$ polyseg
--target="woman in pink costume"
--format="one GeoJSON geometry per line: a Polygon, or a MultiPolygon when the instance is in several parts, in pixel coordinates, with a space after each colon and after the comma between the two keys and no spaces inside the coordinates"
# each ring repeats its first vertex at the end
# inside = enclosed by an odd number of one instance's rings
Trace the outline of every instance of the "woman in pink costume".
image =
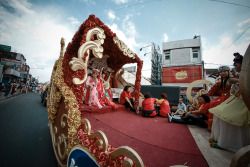
{"type": "Polygon", "coordinates": [[[98,77],[99,70],[95,69],[94,69],[91,76],[88,76],[85,84],[87,88],[87,91],[85,100],[85,104],[94,106],[98,106],[99,110],[100,108],[101,110],[102,106],[99,101],[98,98],[98,93],[97,88],[98,80],[97,75],[98,77]]]}

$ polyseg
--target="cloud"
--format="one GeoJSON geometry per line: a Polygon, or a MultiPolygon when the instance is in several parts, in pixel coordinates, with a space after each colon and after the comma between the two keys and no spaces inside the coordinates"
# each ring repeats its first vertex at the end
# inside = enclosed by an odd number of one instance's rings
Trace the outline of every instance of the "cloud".
{"type": "Polygon", "coordinates": [[[79,27],[80,25],[80,21],[77,19],[73,17],[68,17],[67,20],[69,20],[72,25],[72,26],[76,26],[79,27]]]}
{"type": "Polygon", "coordinates": [[[112,20],[114,20],[116,18],[115,14],[113,10],[108,10],[110,11],[107,11],[108,18],[112,20]]]}
{"type": "Polygon", "coordinates": [[[121,4],[122,3],[123,4],[128,2],[128,0],[111,0],[113,1],[117,4],[121,4]]]}
{"type": "Polygon", "coordinates": [[[122,23],[123,29],[125,32],[125,34],[131,37],[134,37],[135,39],[136,35],[136,29],[134,24],[131,20],[130,22],[130,18],[134,15],[129,14],[127,15],[126,15],[124,20],[123,21],[123,25],[122,23]]]}
{"type": "Polygon", "coordinates": [[[220,36],[218,43],[209,44],[204,36],[201,38],[202,42],[203,50],[203,59],[207,64],[205,64],[206,69],[207,68],[216,68],[220,65],[233,65],[233,53],[238,52],[242,55],[244,55],[248,46],[249,46],[250,41],[249,32],[247,31],[250,25],[250,19],[249,19],[242,21],[237,24],[236,28],[241,28],[235,31],[235,35],[230,34],[227,32],[220,36]]]}
{"type": "Polygon", "coordinates": [[[117,34],[118,38],[124,42],[125,42],[126,45],[134,52],[135,52],[137,47],[138,47],[138,45],[135,39],[135,36],[130,36],[132,35],[128,36],[125,32],[127,30],[123,30],[119,29],[118,25],[114,23],[110,25],[108,25],[111,30],[115,33],[117,34]]]}
{"type": "Polygon", "coordinates": [[[169,38],[167,34],[165,32],[163,35],[163,42],[168,42],[169,38]]]}
{"type": "Polygon", "coordinates": [[[239,23],[238,22],[238,27],[240,27],[248,23],[250,23],[250,18],[248,19],[243,21],[239,23]]]}
{"type": "Polygon", "coordinates": [[[64,12],[57,8],[52,6],[44,8],[40,8],[36,6],[32,5],[26,1],[11,0],[5,2],[5,7],[0,6],[0,20],[5,24],[0,24],[0,44],[11,45],[12,50],[22,54],[26,57],[27,61],[26,63],[31,67],[30,73],[35,77],[39,77],[39,80],[43,82],[50,80],[51,72],[54,62],[59,57],[60,49],[60,41],[61,37],[64,37],[66,42],[66,46],[73,36],[73,35],[76,30],[72,25],[80,24],[78,20],[72,17],[67,18],[71,21],[64,20],[63,16],[64,12]],[[16,12],[11,12],[6,8],[14,8],[16,12]],[[34,68],[44,68],[43,70],[34,68]]]}
{"type": "MultiPolygon", "coordinates": [[[[136,28],[134,24],[130,19],[131,19],[132,15],[126,15],[122,22],[122,27],[119,27],[119,25],[115,23],[113,23],[109,25],[107,25],[118,37],[121,40],[135,53],[138,55],[143,62],[143,66],[142,73],[143,76],[149,78],[151,75],[151,47],[142,48],[144,49],[141,51],[138,50],[141,48],[149,45],[151,44],[145,43],[139,43],[136,41],[136,37],[139,35],[136,33],[136,28]],[[149,53],[145,56],[143,55],[146,53],[149,53]]],[[[132,66],[136,66],[136,64],[127,64],[129,65],[125,65],[125,67],[132,66]]]]}
{"type": "Polygon", "coordinates": [[[205,68],[217,68],[221,65],[230,65],[232,68],[233,62],[233,53],[238,52],[243,55],[244,55],[247,48],[249,44],[249,40],[248,42],[246,41],[236,45],[237,44],[232,44],[230,47],[225,49],[224,47],[227,42],[232,40],[232,37],[231,37],[227,35],[222,35],[219,40],[218,43],[214,43],[214,44],[209,46],[205,38],[205,40],[202,39],[203,51],[203,59],[205,63],[205,68]]]}
{"type": "Polygon", "coordinates": [[[244,34],[249,28],[250,26],[250,18],[248,19],[243,21],[239,23],[238,22],[238,27],[240,27],[237,32],[237,33],[241,34],[240,33],[244,34]]]}
{"type": "Polygon", "coordinates": [[[92,5],[96,5],[96,2],[93,0],[80,0],[78,1],[82,2],[92,5]]]}
{"type": "Polygon", "coordinates": [[[8,1],[4,2],[3,0],[3,3],[9,3],[10,6],[20,13],[33,14],[34,12],[31,8],[32,6],[33,5],[26,0],[9,0],[11,1],[6,2],[8,1]]]}

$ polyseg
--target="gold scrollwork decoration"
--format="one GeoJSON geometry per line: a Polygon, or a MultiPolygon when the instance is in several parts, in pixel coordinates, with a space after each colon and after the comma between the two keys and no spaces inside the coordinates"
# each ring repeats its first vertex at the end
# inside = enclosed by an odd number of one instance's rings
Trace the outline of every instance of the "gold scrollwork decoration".
{"type": "Polygon", "coordinates": [[[63,120],[65,117],[67,119],[68,118],[67,114],[63,114],[61,117],[61,127],[64,128],[65,128],[66,124],[63,120]]]}
{"type": "Polygon", "coordinates": [[[104,50],[102,46],[101,46],[104,42],[104,40],[106,37],[103,29],[97,27],[88,31],[86,37],[86,41],[83,45],[82,44],[78,50],[78,57],[73,57],[72,59],[69,63],[70,66],[73,71],[76,71],[80,69],[84,69],[86,73],[85,74],[84,78],[82,80],[78,78],[73,78],[73,82],[75,85],[79,85],[84,83],[87,78],[87,66],[89,58],[89,51],[92,50],[93,55],[97,58],[102,58],[103,56],[103,52],[104,50]],[[91,37],[94,35],[98,36],[97,37],[97,40],[91,41],[91,37]],[[86,52],[88,54],[85,60],[85,62],[83,59],[86,52]]]}
{"type": "Polygon", "coordinates": [[[128,157],[123,163],[123,166],[130,167],[134,166],[133,165],[133,161],[135,163],[136,167],[144,167],[143,161],[142,160],[139,155],[138,155],[136,151],[135,151],[131,148],[127,146],[122,146],[118,148],[114,151],[110,153],[110,156],[113,158],[120,157],[118,156],[124,155],[128,157]]]}
{"type": "Polygon", "coordinates": [[[88,119],[84,118],[85,119],[81,119],[81,124],[82,124],[86,125],[84,127],[84,132],[88,134],[86,135],[90,135],[91,129],[91,125],[88,119]]]}
{"type": "Polygon", "coordinates": [[[199,93],[198,91],[194,97],[196,98],[194,99],[196,99],[203,94],[206,94],[207,92],[208,91],[204,89],[200,89],[202,90],[199,90],[199,93]]]}
{"type": "Polygon", "coordinates": [[[108,148],[108,140],[106,136],[101,130],[98,130],[96,131],[91,135],[88,137],[93,138],[97,137],[98,139],[96,144],[100,147],[101,147],[103,152],[107,152],[108,148]]]}
{"type": "MultiPolygon", "coordinates": [[[[53,148],[57,159],[57,161],[60,165],[61,166],[65,166],[61,161],[65,159],[67,155],[67,148],[68,146],[67,141],[67,137],[66,135],[62,133],[63,134],[59,134],[58,138],[56,140],[56,136],[58,132],[58,128],[51,123],[50,124],[50,131],[52,139],[53,148]],[[63,154],[61,150],[61,145],[63,145],[64,150],[63,154]]],[[[61,117],[61,128],[65,128],[66,125],[64,121],[65,117],[67,120],[67,115],[65,114],[64,113],[61,117]]]]}
{"type": "Polygon", "coordinates": [[[84,132],[88,134],[87,135],[91,138],[95,138],[96,137],[98,138],[98,142],[97,140],[98,143],[95,143],[100,147],[101,147],[103,152],[107,152],[108,146],[108,140],[105,134],[100,130],[95,131],[93,134],[89,133],[91,132],[91,125],[88,119],[85,118],[81,120],[81,123],[84,124],[84,132]]]}
{"type": "MultiPolygon", "coordinates": [[[[81,122],[81,115],[76,98],[74,94],[71,90],[65,83],[63,77],[63,72],[62,68],[64,53],[64,40],[62,37],[61,42],[61,46],[60,57],[55,63],[52,73],[50,85],[47,98],[47,106],[49,122],[50,122],[51,126],[54,124],[55,118],[56,118],[61,99],[64,97],[65,109],[66,107],[67,113],[67,122],[61,122],[61,127],[65,127],[67,123],[68,127],[67,146],[66,152],[68,155],[68,153],[74,145],[78,143],[77,138],[77,128],[80,126],[81,122]]],[[[66,117],[64,114],[61,120],[61,121],[66,117]]],[[[61,139],[65,138],[61,135],[61,139]]],[[[52,132],[51,135],[53,134],[52,132]]],[[[59,163],[59,158],[58,161],[59,163]]]]}
{"type": "Polygon", "coordinates": [[[130,58],[135,59],[135,55],[127,46],[123,41],[119,40],[119,38],[118,37],[114,37],[113,40],[114,42],[123,53],[124,55],[129,57],[130,58]]]}
{"type": "Polygon", "coordinates": [[[196,103],[197,97],[203,94],[206,94],[208,89],[208,87],[212,87],[213,85],[214,84],[210,81],[206,80],[197,80],[195,81],[190,84],[189,85],[186,92],[186,95],[188,99],[191,103],[196,103]],[[192,96],[192,90],[194,86],[199,85],[199,84],[203,84],[207,86],[206,87],[202,89],[196,94],[194,98],[192,96]]]}
{"type": "Polygon", "coordinates": [[[123,162],[123,166],[130,167],[132,167],[135,162],[136,167],[143,167],[144,165],[142,160],[135,150],[127,146],[123,146],[118,148],[114,151],[112,152],[108,152],[108,140],[105,134],[101,131],[100,130],[96,131],[92,134],[90,133],[91,131],[91,126],[89,120],[84,118],[84,119],[81,120],[81,122],[84,126],[84,131],[88,136],[90,138],[98,138],[97,142],[95,144],[99,147],[101,147],[102,151],[109,154],[113,159],[117,159],[116,158],[123,155],[127,157],[123,162]]]}

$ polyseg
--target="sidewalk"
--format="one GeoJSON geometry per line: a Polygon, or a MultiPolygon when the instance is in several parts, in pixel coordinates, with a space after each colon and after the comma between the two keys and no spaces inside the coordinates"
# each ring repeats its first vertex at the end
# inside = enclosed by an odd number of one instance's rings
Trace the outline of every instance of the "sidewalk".
{"type": "Polygon", "coordinates": [[[207,129],[198,127],[194,125],[188,125],[188,127],[196,142],[199,148],[207,162],[209,166],[214,167],[214,166],[223,167],[229,167],[233,157],[235,153],[232,152],[227,150],[211,148],[210,145],[208,141],[211,135],[211,131],[210,133],[207,129]]]}
{"type": "Polygon", "coordinates": [[[11,96],[11,91],[5,98],[4,94],[5,96],[5,92],[0,92],[0,102],[10,98],[21,94],[21,90],[19,89],[12,95],[11,96]]]}

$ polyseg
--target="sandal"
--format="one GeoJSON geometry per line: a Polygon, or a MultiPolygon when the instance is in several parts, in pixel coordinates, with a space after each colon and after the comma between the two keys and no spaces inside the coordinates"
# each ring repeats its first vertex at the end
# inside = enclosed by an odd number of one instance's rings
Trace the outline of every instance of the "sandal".
{"type": "Polygon", "coordinates": [[[212,138],[210,138],[209,141],[211,143],[217,143],[217,141],[212,138]]]}
{"type": "Polygon", "coordinates": [[[219,149],[223,149],[216,143],[212,143],[211,142],[210,147],[219,149]]]}

